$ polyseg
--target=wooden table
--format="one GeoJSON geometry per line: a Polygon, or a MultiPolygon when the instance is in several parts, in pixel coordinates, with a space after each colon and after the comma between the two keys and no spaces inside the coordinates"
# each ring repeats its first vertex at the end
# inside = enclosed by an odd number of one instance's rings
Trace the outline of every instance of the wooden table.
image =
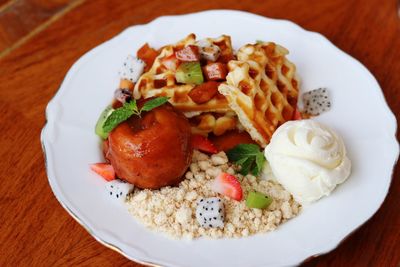
{"type": "MultiPolygon", "coordinates": [[[[39,136],[45,121],[44,113],[46,105],[55,93],[69,68],[84,53],[117,34],[128,26],[146,23],[161,15],[180,14],[210,9],[240,9],[273,18],[289,19],[309,30],[322,33],[343,50],[361,61],[377,78],[392,109],[398,118],[400,111],[400,22],[397,11],[397,2],[390,0],[337,0],[323,1],[317,0],[295,1],[290,0],[276,1],[193,1],[163,0],[111,1],[104,0],[88,1],[68,1],[64,0],[40,1],[1,1],[0,16],[0,98],[1,132],[0,145],[1,149],[0,224],[0,266],[140,266],[98,243],[76,222],[67,213],[58,203],[48,185],[39,136]],[[28,25],[25,20],[30,18],[24,15],[40,11],[48,17],[37,16],[35,22],[28,25]],[[23,11],[23,4],[35,5],[36,11],[23,11]]],[[[399,206],[400,184],[400,170],[397,165],[389,193],[382,207],[369,221],[330,253],[308,261],[302,266],[400,266],[400,219],[399,206]]]]}

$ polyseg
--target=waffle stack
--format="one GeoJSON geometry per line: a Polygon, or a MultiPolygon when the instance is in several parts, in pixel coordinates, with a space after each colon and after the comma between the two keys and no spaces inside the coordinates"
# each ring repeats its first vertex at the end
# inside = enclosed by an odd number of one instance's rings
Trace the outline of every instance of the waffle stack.
{"type": "Polygon", "coordinates": [[[191,84],[180,84],[176,82],[174,69],[167,68],[162,61],[173,56],[176,51],[188,45],[196,45],[196,38],[194,34],[190,34],[184,39],[176,44],[162,47],[150,70],[142,75],[134,87],[134,97],[138,99],[159,96],[166,96],[170,98],[169,102],[184,113],[190,119],[193,133],[206,135],[210,133],[221,135],[227,131],[233,129],[246,130],[255,141],[263,147],[268,143],[273,133],[279,125],[292,118],[297,104],[298,92],[298,80],[295,73],[295,65],[286,59],[288,51],[282,47],[273,43],[259,43],[252,45],[245,45],[237,52],[237,59],[232,57],[233,53],[230,37],[225,35],[215,39],[210,38],[206,40],[219,47],[221,51],[219,60],[227,64],[229,72],[226,80],[220,84],[218,89],[219,93],[207,102],[202,104],[197,104],[190,99],[189,92],[196,86],[191,84]]]}
{"type": "Polygon", "coordinates": [[[230,107],[237,115],[241,124],[254,140],[263,147],[267,145],[272,135],[276,128],[285,122],[292,119],[297,103],[299,88],[299,83],[295,71],[296,69],[294,64],[287,60],[286,56],[289,52],[284,48],[274,43],[259,43],[254,45],[245,45],[238,51],[237,60],[233,60],[228,63],[229,73],[227,76],[227,83],[219,85],[219,92],[226,96],[230,107]]]}

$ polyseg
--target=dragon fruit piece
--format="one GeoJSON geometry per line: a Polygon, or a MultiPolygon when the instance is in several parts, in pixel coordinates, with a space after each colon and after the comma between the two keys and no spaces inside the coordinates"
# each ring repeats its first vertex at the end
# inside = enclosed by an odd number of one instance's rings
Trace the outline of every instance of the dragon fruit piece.
{"type": "Polygon", "coordinates": [[[212,44],[210,41],[203,39],[204,40],[199,40],[196,44],[199,48],[200,57],[203,59],[208,60],[214,62],[217,60],[221,52],[220,48],[216,45],[212,44]]]}
{"type": "Polygon", "coordinates": [[[210,198],[204,198],[200,199],[197,203],[196,214],[196,218],[198,222],[202,227],[207,228],[224,228],[224,207],[223,203],[221,199],[217,197],[212,197],[210,198]]]}
{"type": "Polygon", "coordinates": [[[326,111],[329,111],[331,107],[331,104],[328,92],[329,91],[325,88],[320,88],[304,93],[303,92],[302,98],[304,106],[304,112],[310,115],[316,116],[326,111]]]}
{"type": "Polygon", "coordinates": [[[129,102],[132,98],[132,94],[129,90],[119,88],[121,89],[117,89],[114,93],[114,98],[120,102],[122,103],[129,102]]]}
{"type": "Polygon", "coordinates": [[[134,187],[133,185],[122,180],[116,179],[106,183],[106,187],[107,193],[111,198],[114,201],[123,203],[126,199],[127,195],[133,191],[134,187]]]}
{"type": "Polygon", "coordinates": [[[145,63],[141,60],[129,54],[119,71],[120,78],[128,80],[134,83],[137,82],[137,81],[143,72],[144,71],[145,63]]]}

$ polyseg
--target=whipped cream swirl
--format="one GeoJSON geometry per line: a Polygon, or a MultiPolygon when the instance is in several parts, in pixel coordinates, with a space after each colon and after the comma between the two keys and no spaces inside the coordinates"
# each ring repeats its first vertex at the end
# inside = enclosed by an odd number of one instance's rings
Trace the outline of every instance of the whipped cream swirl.
{"type": "Polygon", "coordinates": [[[265,150],[265,154],[275,178],[292,194],[297,201],[304,204],[317,200],[323,196],[329,195],[334,188],[339,184],[344,182],[350,174],[351,170],[351,163],[346,154],[346,149],[342,140],[337,134],[327,127],[321,124],[311,120],[300,120],[298,121],[289,121],[279,127],[273,135],[270,143],[265,150]]]}

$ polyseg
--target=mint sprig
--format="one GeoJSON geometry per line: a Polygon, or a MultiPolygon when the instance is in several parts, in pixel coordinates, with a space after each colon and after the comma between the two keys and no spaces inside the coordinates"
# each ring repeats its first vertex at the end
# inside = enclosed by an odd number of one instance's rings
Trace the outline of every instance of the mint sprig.
{"type": "Polygon", "coordinates": [[[140,111],[140,112],[145,111],[149,111],[155,108],[164,104],[168,101],[169,98],[167,97],[157,97],[157,98],[150,100],[145,103],[140,111]]]}
{"type": "Polygon", "coordinates": [[[252,144],[239,144],[227,152],[227,157],[228,155],[229,160],[242,167],[241,168],[240,172],[243,176],[251,173],[256,176],[260,174],[264,164],[266,160],[263,153],[258,145],[252,144]]]}
{"type": "Polygon", "coordinates": [[[124,103],[122,107],[114,110],[107,118],[103,125],[103,131],[107,134],[111,132],[114,128],[124,121],[128,119],[133,115],[140,116],[143,111],[149,111],[164,104],[168,101],[169,97],[160,97],[147,101],[139,111],[136,100],[134,99],[129,102],[124,103]]]}

